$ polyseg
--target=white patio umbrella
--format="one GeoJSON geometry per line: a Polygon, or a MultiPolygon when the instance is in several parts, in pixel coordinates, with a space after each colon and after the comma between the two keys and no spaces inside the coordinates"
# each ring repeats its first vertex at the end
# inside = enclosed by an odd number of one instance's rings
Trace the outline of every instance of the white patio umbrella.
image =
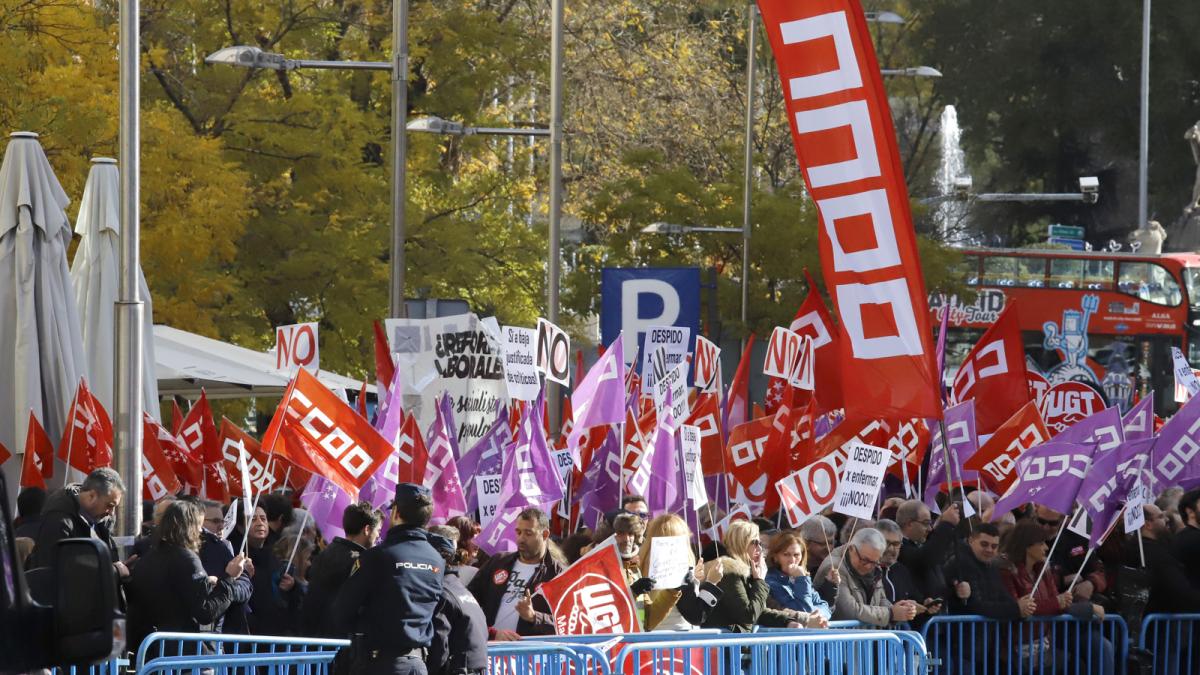
{"type": "MultiPolygon", "coordinates": [[[[109,158],[93,158],[74,232],[82,236],[69,272],[81,322],[89,387],[111,417],[114,413],[113,402],[114,395],[115,327],[114,305],[118,297],[120,209],[119,174],[116,160],[109,158]]],[[[143,337],[143,408],[156,419],[160,417],[155,367],[152,303],[146,282],[139,265],[138,273],[145,314],[143,337]]]]}
{"type": "MultiPolygon", "coordinates": [[[[0,169],[0,440],[15,454],[23,449],[30,409],[37,415],[55,443],[63,432],[71,402],[85,368],[79,318],[68,271],[66,254],[72,231],[65,209],[69,202],[34,132],[12,133],[0,169]]],[[[10,480],[19,474],[20,461],[8,461],[4,468],[10,480]]]]}

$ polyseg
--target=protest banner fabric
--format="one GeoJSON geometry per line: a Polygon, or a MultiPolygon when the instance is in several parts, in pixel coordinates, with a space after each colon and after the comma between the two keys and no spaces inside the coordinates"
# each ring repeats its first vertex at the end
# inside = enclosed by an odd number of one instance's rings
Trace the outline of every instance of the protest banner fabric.
{"type": "Polygon", "coordinates": [[[599,545],[553,579],[539,585],[538,593],[544,596],[550,606],[557,635],[573,635],[640,632],[640,623],[634,602],[624,578],[623,569],[613,539],[599,545]]]}

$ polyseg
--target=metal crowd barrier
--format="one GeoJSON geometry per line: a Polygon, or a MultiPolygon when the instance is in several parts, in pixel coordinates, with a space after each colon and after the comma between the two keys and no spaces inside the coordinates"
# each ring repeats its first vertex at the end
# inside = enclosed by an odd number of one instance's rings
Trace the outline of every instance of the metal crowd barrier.
{"type": "Polygon", "coordinates": [[[587,673],[595,675],[610,675],[608,657],[590,645],[570,645],[539,641],[522,640],[515,642],[494,642],[488,644],[488,675],[561,675],[587,673]]]}
{"type": "Polygon", "coordinates": [[[1120,616],[1108,616],[1102,621],[1082,621],[1070,616],[1037,617],[1015,622],[999,621],[976,615],[939,615],[930,619],[921,630],[929,651],[933,673],[937,675],[1126,675],[1128,655],[1128,627],[1120,616]]]}
{"type": "Polygon", "coordinates": [[[202,670],[218,675],[238,673],[289,673],[297,675],[326,675],[339,649],[350,645],[348,640],[237,635],[156,632],[148,636],[138,648],[134,671],[140,675],[148,673],[198,673],[202,670]]]}
{"type": "Polygon", "coordinates": [[[1193,641],[1200,636],[1200,614],[1150,614],[1143,618],[1138,644],[1139,649],[1146,657],[1152,675],[1181,675],[1200,672],[1200,646],[1193,646],[1193,641]]]}
{"type": "Polygon", "coordinates": [[[52,670],[53,675],[97,675],[116,675],[122,671],[121,669],[127,667],[130,662],[126,659],[110,659],[110,660],[84,667],[71,666],[65,667],[57,667],[52,670]]]}

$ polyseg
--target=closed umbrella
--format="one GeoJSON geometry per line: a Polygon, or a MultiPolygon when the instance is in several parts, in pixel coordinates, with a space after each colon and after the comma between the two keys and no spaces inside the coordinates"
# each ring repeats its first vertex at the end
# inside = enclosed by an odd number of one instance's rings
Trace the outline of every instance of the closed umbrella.
{"type": "MultiPolygon", "coordinates": [[[[51,439],[57,440],[63,433],[69,406],[85,368],[79,318],[68,271],[66,254],[72,233],[65,209],[69,202],[34,132],[13,132],[0,165],[0,441],[15,452],[23,447],[30,409],[40,418],[51,439]]],[[[13,486],[21,463],[10,460],[4,468],[13,486]]]]}
{"type": "MultiPolygon", "coordinates": [[[[118,295],[120,211],[119,198],[119,173],[116,160],[108,158],[94,158],[85,187],[74,231],[82,237],[70,269],[70,275],[81,323],[89,386],[111,416],[113,412],[115,342],[114,307],[118,295]]],[[[153,316],[149,290],[140,267],[138,273],[145,314],[143,337],[143,407],[153,418],[160,418],[154,356],[153,316]]]]}

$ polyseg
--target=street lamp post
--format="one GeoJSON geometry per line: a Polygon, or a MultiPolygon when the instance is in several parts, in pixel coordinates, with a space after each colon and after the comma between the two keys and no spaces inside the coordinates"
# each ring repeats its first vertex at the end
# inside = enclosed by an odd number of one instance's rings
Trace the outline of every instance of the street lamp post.
{"type": "Polygon", "coordinates": [[[1152,0],[1143,0],[1140,100],[1139,139],[1138,196],[1138,229],[1145,229],[1148,225],[1148,157],[1149,93],[1151,20],[1152,0]]]}
{"type": "MultiPolygon", "coordinates": [[[[551,8],[550,143],[549,161],[550,167],[550,190],[548,235],[549,241],[547,267],[548,295],[548,321],[557,326],[559,321],[559,292],[561,267],[560,236],[562,201],[562,109],[564,0],[551,0],[551,8]]],[[[547,382],[547,393],[550,434],[557,434],[560,426],[560,388],[555,382],[547,382]]]]}
{"type": "Polygon", "coordinates": [[[885,76],[914,77],[925,77],[938,78],[942,77],[942,73],[938,70],[932,67],[926,66],[919,66],[915,67],[910,67],[895,69],[881,69],[880,73],[885,76]]]}
{"type": "Polygon", "coordinates": [[[749,332],[748,317],[750,263],[751,217],[753,178],[753,147],[755,107],[756,97],[755,93],[756,29],[757,5],[752,3],[748,5],[748,37],[746,107],[744,142],[744,175],[742,239],[741,320],[744,332],[741,342],[741,351],[744,351],[749,332]]]}

